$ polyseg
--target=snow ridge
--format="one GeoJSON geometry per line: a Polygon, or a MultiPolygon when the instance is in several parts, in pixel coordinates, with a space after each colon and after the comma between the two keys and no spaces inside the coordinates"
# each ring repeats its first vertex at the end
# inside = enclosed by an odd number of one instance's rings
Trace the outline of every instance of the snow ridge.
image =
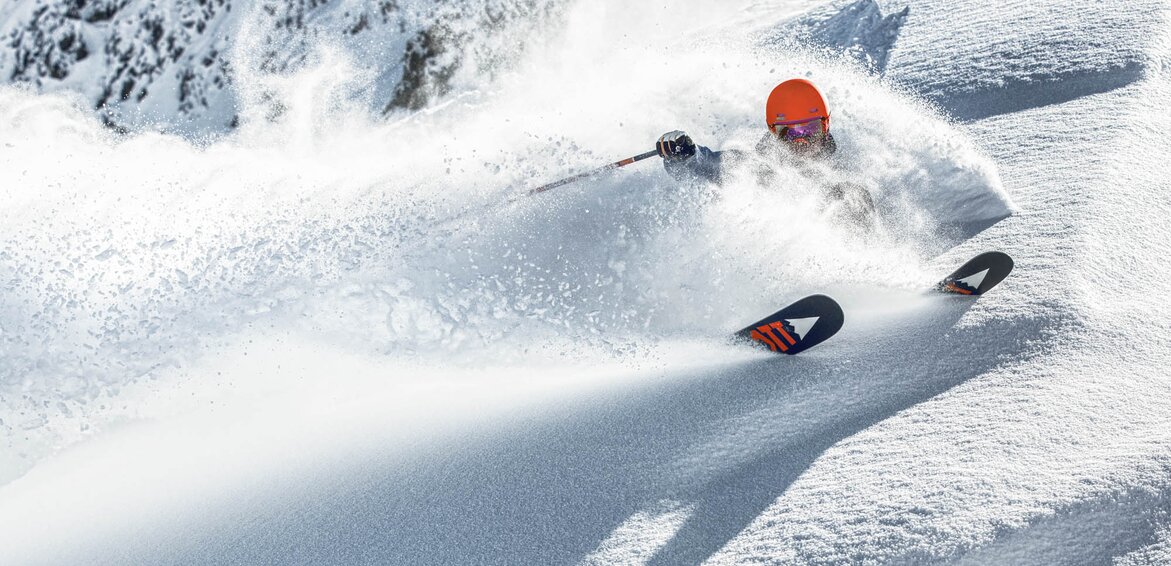
{"type": "Polygon", "coordinates": [[[831,5],[819,10],[815,10],[797,20],[805,28],[802,39],[811,45],[841,52],[857,60],[868,69],[880,74],[885,72],[890,54],[896,42],[902,27],[910,12],[910,6],[905,6],[899,11],[884,16],[877,0],[858,0],[837,10],[831,5]]]}

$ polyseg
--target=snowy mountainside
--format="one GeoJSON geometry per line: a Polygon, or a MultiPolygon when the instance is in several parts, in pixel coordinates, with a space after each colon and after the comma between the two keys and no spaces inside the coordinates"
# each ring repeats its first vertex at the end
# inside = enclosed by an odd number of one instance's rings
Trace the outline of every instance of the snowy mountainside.
{"type": "Polygon", "coordinates": [[[380,69],[325,40],[241,87],[239,128],[205,144],[158,133],[113,134],[72,97],[0,88],[0,534],[0,562],[583,564],[1160,564],[1168,562],[1171,428],[1168,255],[1165,129],[1171,52],[1166,3],[971,3],[678,2],[674,10],[614,0],[582,0],[540,27],[540,48],[521,51],[506,68],[414,113],[382,118],[379,100],[362,99],[380,69]],[[645,150],[661,132],[680,127],[711,148],[750,146],[759,137],[762,93],[790,76],[806,76],[826,90],[848,177],[874,190],[885,230],[866,238],[816,212],[811,182],[782,170],[775,186],[737,175],[724,187],[680,187],[652,161],[531,199],[511,199],[525,188],[645,150]],[[844,304],[848,323],[833,340],[799,357],[780,359],[725,343],[726,333],[798,296],[826,291],[844,304]],[[956,264],[987,248],[1014,255],[1018,270],[996,290],[976,302],[921,293],[956,264]]]}
{"type": "MultiPolygon", "coordinates": [[[[373,111],[420,108],[460,84],[459,72],[492,72],[522,47],[524,37],[557,13],[554,3],[543,0],[489,0],[466,2],[375,2],[307,0],[278,1],[218,0],[160,2],[141,0],[19,0],[0,8],[0,75],[4,82],[29,85],[39,92],[78,91],[108,124],[121,128],[151,126],[192,135],[220,133],[236,125],[241,117],[240,89],[257,75],[284,74],[302,67],[317,44],[335,44],[374,64],[374,90],[365,96],[373,111]]],[[[279,104],[268,111],[280,112],[279,104]]]]}

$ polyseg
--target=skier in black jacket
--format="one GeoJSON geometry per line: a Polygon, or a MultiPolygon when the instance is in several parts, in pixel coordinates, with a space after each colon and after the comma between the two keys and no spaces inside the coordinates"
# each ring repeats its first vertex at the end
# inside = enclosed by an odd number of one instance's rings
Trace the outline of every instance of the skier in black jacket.
{"type": "MultiPolygon", "coordinates": [[[[667,172],[673,177],[684,182],[698,180],[721,184],[728,169],[755,157],[769,163],[779,163],[794,167],[808,176],[820,179],[821,173],[813,164],[830,162],[838,147],[829,131],[829,115],[823,96],[808,80],[792,79],[779,84],[770,94],[766,107],[767,132],[756,145],[754,152],[735,150],[714,151],[706,147],[696,145],[688,135],[681,131],[669,132],[660,137],[657,146],[667,172]]],[[[848,220],[867,230],[873,228],[874,204],[868,189],[856,183],[841,181],[823,184],[822,191],[824,206],[831,215],[848,220]]],[[[765,169],[761,172],[766,182],[772,171],[765,169]]]]}

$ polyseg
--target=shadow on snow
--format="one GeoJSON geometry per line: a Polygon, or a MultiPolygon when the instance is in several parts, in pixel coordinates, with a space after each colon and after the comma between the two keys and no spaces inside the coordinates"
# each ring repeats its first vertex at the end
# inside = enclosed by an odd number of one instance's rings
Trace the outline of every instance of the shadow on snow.
{"type": "Polygon", "coordinates": [[[355,458],[353,472],[338,471],[295,493],[279,493],[268,502],[222,516],[199,537],[187,539],[187,546],[147,551],[152,562],[178,561],[196,551],[206,562],[271,561],[426,564],[571,564],[588,555],[631,515],[670,498],[694,509],[675,536],[655,555],[652,564],[700,563],[736,536],[783,494],[826,449],[849,437],[908,408],[932,398],[1000,364],[1005,347],[1027,352],[1025,342],[1047,332],[1057,318],[1005,320],[1004,327],[953,328],[973,301],[940,296],[918,317],[894,321],[876,332],[843,333],[843,337],[804,357],[763,358],[713,371],[698,370],[654,385],[597,391],[588,398],[556,402],[507,424],[445,441],[450,447],[413,455],[392,451],[355,458]],[[754,442],[737,441],[737,420],[749,415],[761,427],[754,442]],[[751,451],[746,456],[726,458],[694,452],[722,447],[751,451]],[[709,448],[692,444],[696,438],[715,440],[709,448]],[[761,425],[761,411],[777,418],[761,425]],[[844,352],[854,352],[852,361],[841,359],[844,352]],[[727,438],[711,438],[714,430],[727,438]]]}

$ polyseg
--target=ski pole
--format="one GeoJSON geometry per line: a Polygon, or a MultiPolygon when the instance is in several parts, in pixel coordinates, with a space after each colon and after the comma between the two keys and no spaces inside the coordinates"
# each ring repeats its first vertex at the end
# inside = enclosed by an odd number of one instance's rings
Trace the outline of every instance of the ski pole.
{"type": "Polygon", "coordinates": [[[593,170],[581,173],[529,190],[527,194],[532,195],[546,191],[561,186],[614,169],[622,167],[660,154],[657,149],[651,151],[608,164],[593,170]]]}

